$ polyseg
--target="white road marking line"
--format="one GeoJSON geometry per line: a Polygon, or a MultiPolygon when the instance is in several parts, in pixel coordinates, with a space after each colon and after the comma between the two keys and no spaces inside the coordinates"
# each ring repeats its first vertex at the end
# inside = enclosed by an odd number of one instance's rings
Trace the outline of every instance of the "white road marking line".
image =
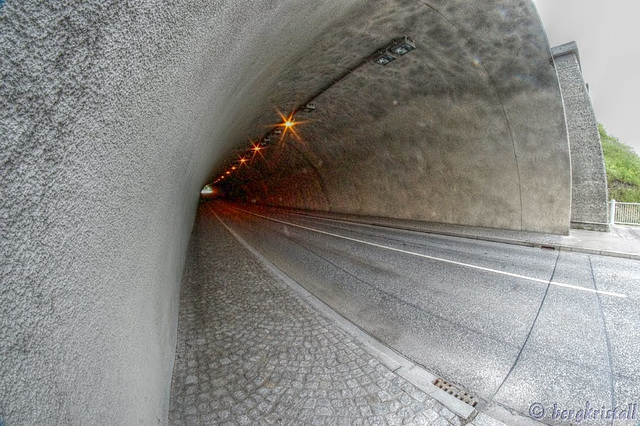
{"type": "Polygon", "coordinates": [[[593,293],[623,298],[628,296],[618,293],[591,289],[564,283],[535,278],[480,266],[456,261],[427,255],[387,246],[337,234],[312,228],[288,222],[262,215],[241,209],[237,209],[243,212],[272,221],[318,233],[331,236],[342,239],[384,249],[428,259],[493,273],[545,284],[549,284],[562,287],[593,293]]]}

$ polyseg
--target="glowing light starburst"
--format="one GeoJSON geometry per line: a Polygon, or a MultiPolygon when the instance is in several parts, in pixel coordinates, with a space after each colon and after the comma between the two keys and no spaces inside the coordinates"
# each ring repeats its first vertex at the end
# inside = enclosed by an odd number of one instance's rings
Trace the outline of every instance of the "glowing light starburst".
{"type": "Polygon", "coordinates": [[[302,142],[300,135],[296,132],[295,127],[306,122],[302,121],[296,121],[294,118],[294,113],[290,113],[287,117],[279,111],[276,112],[279,114],[282,120],[281,123],[277,124],[276,128],[282,128],[282,133],[280,137],[280,141],[283,141],[287,133],[290,132],[291,134],[297,141],[302,142]]]}
{"type": "Polygon", "coordinates": [[[250,149],[253,155],[252,159],[253,158],[255,158],[255,156],[259,154],[260,156],[264,158],[263,152],[262,151],[266,148],[262,146],[261,146],[260,142],[254,143],[252,140],[251,143],[252,147],[250,149]]]}

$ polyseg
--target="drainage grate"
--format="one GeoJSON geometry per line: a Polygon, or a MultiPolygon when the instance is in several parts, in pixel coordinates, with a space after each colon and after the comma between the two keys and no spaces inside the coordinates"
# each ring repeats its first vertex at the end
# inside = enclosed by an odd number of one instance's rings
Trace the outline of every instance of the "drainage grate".
{"type": "Polygon", "coordinates": [[[541,245],[540,248],[544,250],[549,250],[553,251],[557,249],[553,246],[545,245],[541,245]]]}
{"type": "Polygon", "coordinates": [[[451,395],[472,407],[476,407],[478,403],[478,399],[466,392],[461,390],[454,385],[440,378],[436,378],[433,382],[434,385],[451,395]]]}

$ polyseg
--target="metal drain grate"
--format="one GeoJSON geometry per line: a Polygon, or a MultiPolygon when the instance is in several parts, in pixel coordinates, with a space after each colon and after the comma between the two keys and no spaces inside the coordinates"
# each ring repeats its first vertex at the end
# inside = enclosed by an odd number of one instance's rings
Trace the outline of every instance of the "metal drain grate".
{"type": "Polygon", "coordinates": [[[478,403],[478,399],[466,392],[461,390],[454,385],[440,378],[436,378],[433,382],[434,385],[439,388],[458,399],[472,407],[476,407],[478,403]]]}

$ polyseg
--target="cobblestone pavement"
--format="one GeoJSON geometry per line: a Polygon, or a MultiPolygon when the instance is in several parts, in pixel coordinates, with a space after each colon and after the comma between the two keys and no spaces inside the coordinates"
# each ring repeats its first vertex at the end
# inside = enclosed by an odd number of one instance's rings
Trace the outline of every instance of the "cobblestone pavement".
{"type": "Polygon", "coordinates": [[[297,297],[290,289],[250,255],[214,218],[210,205],[204,204],[200,208],[189,249],[181,294],[177,351],[171,389],[170,424],[340,424],[407,424],[460,425],[460,419],[445,407],[392,372],[367,353],[356,341],[297,297]]]}

